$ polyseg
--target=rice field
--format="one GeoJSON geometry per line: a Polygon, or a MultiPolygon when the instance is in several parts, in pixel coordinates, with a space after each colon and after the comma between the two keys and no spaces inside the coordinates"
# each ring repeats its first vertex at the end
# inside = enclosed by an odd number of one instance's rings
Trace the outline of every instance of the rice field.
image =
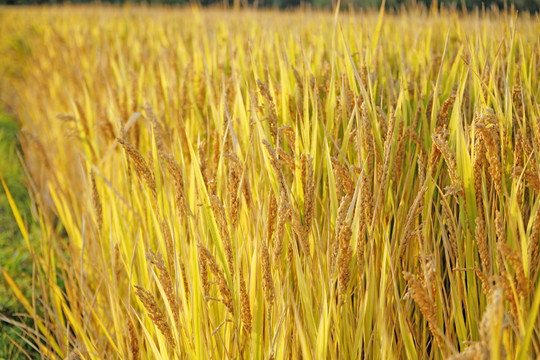
{"type": "Polygon", "coordinates": [[[34,323],[33,327],[5,315],[0,320],[21,327],[38,355],[48,359],[526,359],[540,356],[540,290],[538,286],[540,232],[540,23],[538,15],[491,11],[461,14],[454,10],[431,11],[418,6],[397,12],[238,11],[192,8],[67,6],[44,8],[0,9],[0,95],[5,107],[21,124],[22,155],[34,204],[31,210],[42,231],[38,242],[31,242],[19,208],[11,206],[22,237],[33,257],[32,297],[24,297],[16,275],[3,270],[5,280],[34,323]]]}

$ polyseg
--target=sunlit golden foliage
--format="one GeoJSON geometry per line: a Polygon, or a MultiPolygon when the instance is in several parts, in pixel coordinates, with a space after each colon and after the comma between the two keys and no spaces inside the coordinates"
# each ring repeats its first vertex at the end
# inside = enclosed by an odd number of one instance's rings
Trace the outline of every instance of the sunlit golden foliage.
{"type": "Polygon", "coordinates": [[[23,125],[23,153],[43,233],[36,254],[36,301],[22,300],[37,326],[28,330],[41,353],[48,358],[75,356],[91,359],[300,358],[306,359],[527,358],[540,353],[538,266],[540,211],[540,83],[540,20],[527,14],[498,13],[461,15],[454,11],[431,12],[418,8],[396,14],[370,13],[333,15],[313,12],[229,12],[196,9],[64,7],[1,11],[2,98],[23,125]]]}

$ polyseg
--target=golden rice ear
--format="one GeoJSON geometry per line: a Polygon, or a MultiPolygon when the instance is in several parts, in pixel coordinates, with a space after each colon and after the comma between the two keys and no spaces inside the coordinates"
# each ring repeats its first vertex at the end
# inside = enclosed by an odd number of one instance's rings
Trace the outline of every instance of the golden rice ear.
{"type": "Polygon", "coordinates": [[[156,182],[155,181],[154,175],[146,161],[139,151],[132,145],[123,139],[121,138],[117,138],[117,141],[122,145],[128,156],[134,165],[137,173],[141,178],[143,178],[147,185],[150,189],[154,198],[158,197],[157,196],[156,182]]]}
{"type": "Polygon", "coordinates": [[[135,293],[146,309],[149,317],[156,326],[167,340],[168,344],[173,348],[177,347],[176,346],[176,342],[172,334],[171,328],[166,316],[164,312],[160,309],[154,296],[150,292],[139,286],[135,285],[136,290],[135,293]]]}
{"type": "Polygon", "coordinates": [[[172,273],[174,277],[176,272],[175,265],[175,259],[176,261],[175,253],[175,249],[173,240],[170,228],[166,221],[161,221],[161,228],[163,236],[165,243],[166,252],[167,256],[167,260],[169,273],[172,273]]]}
{"type": "Polygon", "coordinates": [[[170,274],[166,267],[162,256],[159,252],[155,253],[149,251],[147,254],[147,258],[150,263],[155,266],[158,271],[159,269],[158,278],[164,291],[166,296],[166,300],[168,301],[174,317],[175,323],[177,326],[179,323],[179,305],[177,301],[177,297],[170,274]]]}
{"type": "Polygon", "coordinates": [[[481,136],[482,142],[486,150],[485,155],[489,165],[488,169],[496,191],[499,196],[502,196],[502,170],[501,149],[500,126],[499,121],[494,114],[492,110],[488,108],[482,113],[480,113],[475,121],[475,126],[481,136]]]}
{"type": "Polygon", "coordinates": [[[240,269],[240,275],[239,273],[240,281],[240,289],[241,311],[241,318],[244,325],[244,328],[247,333],[250,334],[252,329],[252,317],[250,308],[250,304],[249,297],[247,291],[243,273],[242,269],[240,269]]]}
{"type": "Polygon", "coordinates": [[[159,155],[162,161],[163,161],[167,164],[167,168],[171,177],[172,177],[174,182],[175,196],[175,203],[178,210],[183,217],[187,216],[190,212],[187,202],[185,192],[184,180],[184,176],[180,166],[176,161],[172,155],[160,151],[159,155]]]}
{"type": "Polygon", "coordinates": [[[313,220],[314,215],[315,199],[315,182],[314,173],[313,158],[309,155],[302,154],[301,158],[302,166],[303,192],[304,190],[304,215],[303,213],[304,220],[305,234],[308,234],[310,232],[313,220]]]}
{"type": "Polygon", "coordinates": [[[265,299],[267,303],[270,308],[273,306],[275,298],[274,282],[273,281],[270,262],[270,258],[268,248],[266,242],[262,240],[260,253],[262,276],[262,286],[264,293],[265,299]]]}
{"type": "MultiPolygon", "coordinates": [[[[529,268],[529,278],[532,285],[536,283],[536,278],[540,265],[540,212],[538,209],[534,218],[533,223],[531,231],[529,238],[528,248],[529,268]]],[[[502,217],[501,219],[501,225],[502,223],[502,217]]]]}
{"type": "Polygon", "coordinates": [[[331,247],[331,272],[334,273],[336,264],[339,262],[339,258],[340,250],[342,245],[340,239],[341,236],[346,240],[347,244],[342,246],[348,247],[348,243],[350,239],[350,229],[346,221],[347,214],[349,207],[351,199],[349,196],[344,196],[341,201],[338,211],[335,228],[335,235],[331,247]],[[345,225],[348,229],[342,229],[345,225]]]}
{"type": "Polygon", "coordinates": [[[369,180],[364,170],[360,174],[360,195],[358,215],[358,224],[357,247],[358,273],[361,277],[362,276],[364,264],[364,255],[366,248],[366,236],[368,236],[370,232],[372,205],[372,197],[370,187],[369,180]]]}
{"type": "Polygon", "coordinates": [[[529,293],[528,284],[525,274],[523,263],[520,254],[517,250],[514,250],[504,243],[500,242],[496,244],[498,251],[502,254],[503,258],[512,266],[514,270],[517,288],[519,294],[524,297],[527,297],[529,293]]]}
{"type": "MultiPolygon", "coordinates": [[[[234,315],[233,301],[232,294],[231,290],[225,278],[225,276],[222,270],[217,263],[213,255],[201,244],[197,244],[198,249],[200,258],[204,258],[204,263],[210,270],[216,279],[217,284],[222,298],[221,300],[231,315],[234,315]]],[[[208,282],[206,286],[209,286],[208,282]]]]}
{"type": "Polygon", "coordinates": [[[139,343],[138,334],[133,323],[132,319],[128,316],[127,324],[128,328],[128,341],[130,357],[131,360],[138,360],[139,358],[139,343]]]}
{"type": "Polygon", "coordinates": [[[438,325],[436,306],[434,306],[434,299],[428,295],[428,291],[417,277],[408,272],[403,272],[403,276],[406,281],[409,288],[407,295],[412,298],[419,308],[423,316],[426,318],[430,332],[434,337],[439,348],[443,349],[445,346],[442,333],[438,325]]]}
{"type": "Polygon", "coordinates": [[[437,128],[447,127],[449,119],[449,115],[451,108],[455,101],[456,97],[453,93],[443,104],[437,117],[436,129],[437,128]]]}
{"type": "Polygon", "coordinates": [[[343,190],[344,196],[352,196],[354,192],[354,184],[351,178],[348,169],[334,157],[331,159],[335,176],[338,182],[337,188],[342,188],[343,190]]]}
{"type": "Polygon", "coordinates": [[[101,230],[103,226],[103,209],[99,193],[97,189],[94,170],[91,173],[92,196],[92,203],[94,207],[94,211],[96,218],[98,229],[101,230]]]}
{"type": "Polygon", "coordinates": [[[396,149],[395,151],[394,164],[392,172],[392,176],[393,181],[398,182],[402,172],[403,164],[403,160],[405,155],[404,151],[407,138],[407,134],[404,131],[404,123],[402,120],[399,125],[396,149]]]}
{"type": "Polygon", "coordinates": [[[225,211],[220,199],[216,195],[211,195],[211,203],[214,216],[218,225],[219,232],[223,243],[227,260],[228,267],[232,277],[234,277],[234,258],[230,235],[225,211]]]}
{"type": "Polygon", "coordinates": [[[198,245],[198,252],[199,268],[199,272],[201,280],[203,292],[204,297],[207,302],[210,296],[210,283],[208,277],[208,272],[207,259],[204,252],[203,252],[202,248],[203,247],[198,245]]]}
{"type": "Polygon", "coordinates": [[[261,94],[266,101],[267,102],[267,106],[269,110],[269,115],[267,118],[269,124],[271,137],[272,135],[276,144],[278,141],[277,134],[278,136],[278,118],[276,112],[276,106],[273,98],[269,89],[267,85],[259,80],[257,80],[257,85],[261,94]]]}
{"type": "Polygon", "coordinates": [[[279,203],[277,211],[277,224],[275,236],[273,250],[275,264],[279,262],[283,247],[283,239],[285,228],[285,223],[289,220],[290,216],[290,205],[289,201],[285,192],[281,192],[279,198],[279,203]]]}
{"type": "Polygon", "coordinates": [[[405,220],[400,242],[399,247],[399,259],[403,261],[404,256],[407,248],[411,239],[421,230],[422,225],[421,222],[417,229],[414,227],[415,223],[423,210],[424,204],[424,196],[427,191],[428,187],[423,185],[418,192],[408,212],[405,220]]]}
{"type": "Polygon", "coordinates": [[[475,221],[475,238],[477,245],[482,265],[482,269],[487,276],[490,276],[491,272],[491,254],[487,241],[485,229],[485,223],[483,219],[478,216],[475,221]]]}
{"type": "Polygon", "coordinates": [[[266,232],[266,239],[268,244],[271,244],[274,233],[275,228],[278,209],[278,207],[276,199],[273,192],[270,192],[270,199],[268,212],[266,232]]]}
{"type": "Polygon", "coordinates": [[[451,186],[455,188],[457,193],[462,197],[466,196],[463,189],[463,181],[458,174],[457,168],[457,164],[455,156],[446,140],[448,134],[446,130],[440,129],[441,130],[436,130],[432,138],[434,145],[445,160],[452,185],[451,186]]]}
{"type": "Polygon", "coordinates": [[[350,280],[350,265],[352,254],[352,250],[350,246],[350,239],[352,235],[352,231],[350,227],[346,222],[340,228],[340,232],[337,241],[339,244],[339,250],[337,262],[338,270],[338,296],[340,297],[340,301],[344,301],[345,297],[347,294],[347,290],[350,280]]]}

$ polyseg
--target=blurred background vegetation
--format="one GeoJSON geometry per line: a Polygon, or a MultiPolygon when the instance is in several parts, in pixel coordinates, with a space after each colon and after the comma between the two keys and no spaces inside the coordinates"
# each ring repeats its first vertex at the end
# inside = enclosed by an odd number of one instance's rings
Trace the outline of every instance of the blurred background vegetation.
{"type": "MultiPolygon", "coordinates": [[[[120,4],[129,3],[156,4],[169,5],[185,5],[194,2],[203,6],[209,6],[213,5],[262,7],[266,8],[270,7],[284,9],[302,7],[325,8],[333,8],[338,0],[100,0],[97,2],[104,3],[120,4]]],[[[404,6],[419,4],[429,7],[443,5],[449,7],[455,7],[462,10],[487,9],[496,8],[501,9],[514,8],[520,11],[526,11],[537,13],[540,9],[540,0],[386,0],[385,4],[388,9],[398,9],[404,6]]],[[[0,0],[0,5],[56,4],[65,3],[95,3],[97,0],[0,0]]],[[[383,0],[341,0],[342,7],[347,8],[352,7],[356,9],[371,8],[378,8],[381,4],[383,0]]]]}
{"type": "MultiPolygon", "coordinates": [[[[15,297],[2,275],[3,271],[17,279],[17,283],[27,298],[32,298],[32,262],[31,255],[26,247],[14,218],[6,195],[1,184],[0,187],[0,315],[12,319],[28,326],[32,324],[29,318],[19,316],[26,311],[15,297]]],[[[26,187],[25,174],[18,157],[21,150],[17,135],[19,131],[19,124],[11,117],[6,115],[0,103],[0,155],[0,172],[25,222],[29,227],[31,239],[39,237],[39,230],[37,225],[32,219],[30,198],[26,187]]],[[[23,358],[22,353],[27,354],[32,358],[38,358],[37,353],[32,351],[32,347],[22,338],[24,336],[21,331],[11,324],[0,320],[0,360],[23,358]]]]}

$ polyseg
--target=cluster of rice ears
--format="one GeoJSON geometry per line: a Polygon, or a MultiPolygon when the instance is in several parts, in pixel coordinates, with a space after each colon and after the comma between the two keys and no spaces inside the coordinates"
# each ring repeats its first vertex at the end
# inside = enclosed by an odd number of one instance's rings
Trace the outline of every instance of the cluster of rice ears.
{"type": "Polygon", "coordinates": [[[35,253],[34,299],[24,299],[10,275],[4,275],[36,324],[26,331],[45,358],[126,359],[348,359],[371,358],[475,359],[530,358],[540,354],[539,286],[540,196],[540,46],[538,17],[525,14],[431,12],[418,8],[396,14],[372,13],[351,14],[251,12],[225,13],[215,10],[134,9],[66,8],[1,10],[3,62],[21,68],[15,75],[6,71],[3,97],[23,124],[23,153],[43,232],[35,253]]]}

